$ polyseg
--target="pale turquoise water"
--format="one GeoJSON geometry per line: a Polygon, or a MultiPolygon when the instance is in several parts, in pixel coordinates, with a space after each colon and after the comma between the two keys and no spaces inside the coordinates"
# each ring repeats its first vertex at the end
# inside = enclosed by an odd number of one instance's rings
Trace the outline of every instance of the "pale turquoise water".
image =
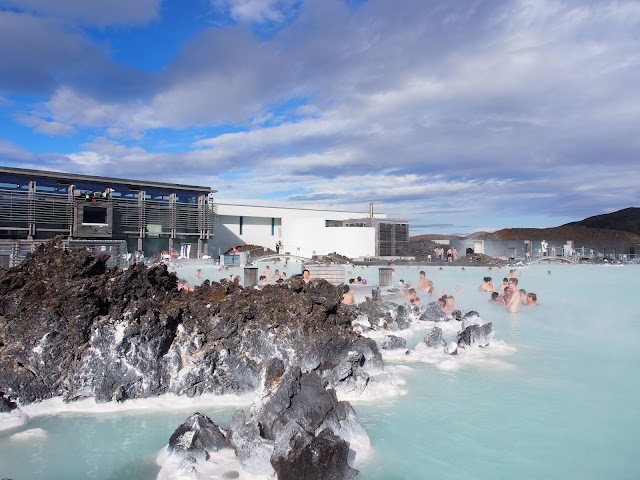
{"type": "MultiPolygon", "coordinates": [[[[522,270],[521,287],[538,293],[540,307],[511,314],[485,303],[487,295],[475,291],[487,273],[485,268],[425,268],[438,289],[453,292],[457,284],[462,287],[456,297],[461,308],[478,310],[484,319],[494,321],[495,337],[518,349],[502,359],[502,365],[480,363],[446,371],[425,363],[407,363],[402,375],[407,379],[408,395],[355,407],[371,438],[373,450],[369,459],[359,466],[362,479],[446,478],[453,479],[531,478],[640,479],[640,467],[636,462],[640,424],[640,391],[636,370],[640,365],[640,318],[636,306],[640,266],[615,267],[542,265],[522,270]]],[[[173,431],[192,411],[167,413],[42,416],[21,427],[0,433],[0,478],[27,479],[86,478],[109,479],[121,478],[146,479],[155,478],[155,458],[173,431]],[[34,428],[47,430],[46,440],[18,442],[9,439],[12,434],[34,428]]],[[[394,282],[402,278],[417,284],[418,268],[396,268],[394,282]]],[[[234,408],[204,410],[226,427],[234,408]]],[[[370,284],[377,279],[377,271],[363,270],[370,284]]],[[[410,337],[409,346],[413,346],[424,336],[424,332],[410,337]]],[[[498,284],[505,271],[490,274],[498,284]]]]}

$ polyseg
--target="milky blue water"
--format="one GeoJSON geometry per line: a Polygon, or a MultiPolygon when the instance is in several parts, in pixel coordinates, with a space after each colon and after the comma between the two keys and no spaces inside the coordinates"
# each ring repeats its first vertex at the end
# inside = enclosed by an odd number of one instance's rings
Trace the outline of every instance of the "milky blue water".
{"type": "MultiPolygon", "coordinates": [[[[407,394],[392,399],[353,404],[372,441],[370,457],[358,464],[362,479],[470,479],[525,478],[640,479],[640,465],[636,462],[640,424],[640,390],[636,371],[640,364],[640,318],[636,306],[640,266],[617,267],[542,265],[522,269],[519,286],[537,293],[540,306],[511,314],[486,302],[489,295],[476,291],[484,275],[491,275],[497,285],[507,270],[487,272],[486,268],[426,267],[427,276],[434,281],[437,290],[455,294],[458,307],[479,311],[484,320],[494,321],[496,343],[509,348],[494,357],[490,347],[477,358],[455,359],[453,363],[424,361],[422,357],[391,362],[406,380],[407,394]]],[[[27,479],[86,478],[105,479],[152,479],[156,474],[155,458],[173,431],[193,410],[170,411],[91,414],[73,413],[34,417],[24,425],[0,433],[0,478],[27,479]],[[38,429],[31,438],[19,440],[13,434],[38,429]]],[[[226,427],[235,407],[198,408],[226,427]]],[[[395,269],[394,283],[401,278],[417,285],[418,267],[395,269]]],[[[377,270],[357,268],[359,275],[367,277],[370,285],[377,280],[377,270]]],[[[408,334],[408,347],[414,347],[425,335],[425,331],[408,334]]]]}

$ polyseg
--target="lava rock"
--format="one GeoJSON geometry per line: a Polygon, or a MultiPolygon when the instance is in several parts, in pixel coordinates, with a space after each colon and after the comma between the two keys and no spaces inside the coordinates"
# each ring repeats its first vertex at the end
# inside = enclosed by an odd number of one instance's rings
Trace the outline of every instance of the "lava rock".
{"type": "Polygon", "coordinates": [[[470,346],[474,345],[483,346],[488,346],[493,338],[494,331],[492,321],[483,325],[478,325],[476,324],[468,326],[465,330],[458,335],[458,340],[457,342],[459,347],[470,346]]]}
{"type": "Polygon", "coordinates": [[[445,315],[441,308],[437,302],[431,302],[426,305],[419,319],[425,321],[430,321],[439,322],[445,320],[445,315]]]}
{"type": "Polygon", "coordinates": [[[434,348],[438,348],[445,347],[446,343],[442,336],[443,333],[441,328],[435,326],[426,338],[423,341],[427,347],[434,348]]]}
{"type": "Polygon", "coordinates": [[[392,335],[387,335],[382,343],[382,348],[387,350],[391,349],[402,348],[406,348],[406,339],[392,335]]]}
{"type": "Polygon", "coordinates": [[[225,437],[225,432],[206,415],[199,413],[195,413],[188,418],[185,422],[176,429],[170,438],[169,443],[169,450],[174,453],[188,454],[197,458],[209,459],[211,451],[217,451],[224,448],[231,448],[225,437]]]}

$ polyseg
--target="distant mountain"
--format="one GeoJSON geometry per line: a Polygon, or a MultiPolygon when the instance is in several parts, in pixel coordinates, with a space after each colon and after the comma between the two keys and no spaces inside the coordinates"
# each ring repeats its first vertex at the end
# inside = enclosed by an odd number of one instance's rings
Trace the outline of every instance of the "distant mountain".
{"type": "Polygon", "coordinates": [[[544,228],[507,228],[492,233],[486,232],[477,232],[464,237],[445,235],[422,235],[411,237],[410,241],[444,239],[458,239],[462,238],[484,240],[538,240],[542,239],[553,240],[624,240],[634,242],[640,242],[640,208],[631,207],[619,211],[587,218],[581,221],[569,223],[558,227],[544,228]]]}
{"type": "Polygon", "coordinates": [[[614,212],[590,217],[580,221],[566,224],[566,226],[577,225],[594,228],[624,231],[640,235],[640,208],[630,207],[614,212]]]}

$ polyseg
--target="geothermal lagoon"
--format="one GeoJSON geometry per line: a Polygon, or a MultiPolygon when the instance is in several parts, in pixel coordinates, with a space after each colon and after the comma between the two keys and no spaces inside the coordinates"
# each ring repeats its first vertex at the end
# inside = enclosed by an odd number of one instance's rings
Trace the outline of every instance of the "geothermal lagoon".
{"type": "MultiPolygon", "coordinates": [[[[455,296],[458,308],[478,311],[484,322],[492,321],[495,332],[491,345],[484,348],[475,347],[452,357],[436,350],[417,347],[433,327],[433,322],[414,322],[408,331],[389,332],[407,339],[407,349],[382,351],[385,369],[403,381],[388,386],[388,395],[349,399],[370,439],[370,450],[353,464],[362,480],[436,478],[461,479],[528,478],[639,479],[640,469],[636,461],[640,424],[637,403],[640,392],[635,372],[640,363],[637,339],[640,333],[640,317],[634,302],[640,271],[639,265],[607,266],[542,264],[522,268],[519,287],[538,294],[539,308],[522,307],[516,315],[488,302],[489,294],[476,291],[484,275],[490,275],[497,287],[509,268],[487,272],[487,267],[439,267],[427,266],[395,267],[394,284],[403,279],[417,286],[419,269],[424,269],[440,294],[443,289],[455,296]]],[[[90,401],[66,404],[55,400],[26,407],[29,418],[0,414],[0,478],[22,479],[90,478],[95,479],[155,479],[159,470],[157,462],[173,431],[193,412],[203,412],[226,429],[236,409],[248,410],[252,397],[216,397],[208,395],[189,399],[173,397],[100,404],[90,401]]],[[[377,268],[357,268],[344,279],[360,275],[368,279],[368,286],[356,286],[356,300],[363,300],[377,284],[377,268]]],[[[445,339],[452,340],[457,330],[454,324],[443,327],[445,339]]],[[[381,343],[385,333],[373,332],[373,338],[381,343]]],[[[191,271],[177,273],[191,280],[191,271]]]]}

